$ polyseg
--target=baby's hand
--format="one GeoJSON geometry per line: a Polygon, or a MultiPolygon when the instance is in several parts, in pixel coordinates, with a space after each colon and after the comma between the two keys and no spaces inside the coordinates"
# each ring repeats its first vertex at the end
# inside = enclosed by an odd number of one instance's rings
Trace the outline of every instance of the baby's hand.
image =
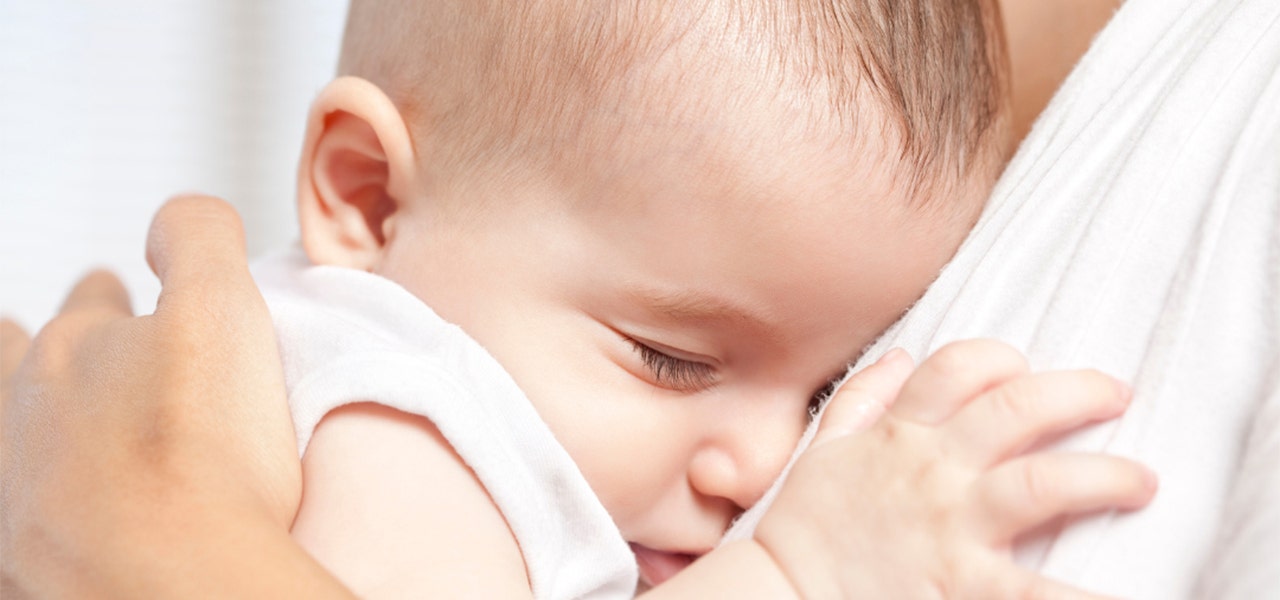
{"type": "Polygon", "coordinates": [[[832,400],[814,444],[799,460],[755,535],[804,598],[1095,598],[1021,568],[1012,563],[1010,549],[1014,538],[1058,517],[1107,509],[1135,509],[1148,504],[1156,488],[1154,476],[1142,466],[1122,458],[1098,454],[1024,452],[1035,443],[1086,424],[1119,416],[1127,407],[1131,392],[1115,379],[1095,371],[1067,371],[1030,374],[1021,354],[995,341],[967,341],[946,346],[911,373],[911,359],[903,352],[892,353],[845,384],[832,400]],[[877,423],[867,423],[897,395],[897,400],[877,423]]]}

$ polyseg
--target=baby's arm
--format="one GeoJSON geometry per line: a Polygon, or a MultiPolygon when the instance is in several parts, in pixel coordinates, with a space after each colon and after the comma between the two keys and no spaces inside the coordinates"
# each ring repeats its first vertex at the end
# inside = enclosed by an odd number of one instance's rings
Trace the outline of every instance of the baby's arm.
{"type": "Polygon", "coordinates": [[[292,530],[293,537],[323,565],[361,597],[420,597],[428,591],[432,597],[521,598],[531,595],[521,553],[505,521],[477,479],[428,419],[384,406],[366,403],[344,406],[329,413],[317,427],[303,459],[303,500],[292,530]]]}

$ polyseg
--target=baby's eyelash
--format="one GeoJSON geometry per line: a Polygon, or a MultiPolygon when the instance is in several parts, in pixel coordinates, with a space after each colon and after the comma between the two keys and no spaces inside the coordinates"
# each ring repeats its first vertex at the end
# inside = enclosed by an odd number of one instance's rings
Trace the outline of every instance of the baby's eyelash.
{"type": "Polygon", "coordinates": [[[807,409],[808,415],[810,419],[816,418],[823,404],[827,399],[835,390],[838,379],[832,379],[821,389],[811,396],[807,409]]]}
{"type": "Polygon", "coordinates": [[[704,389],[712,385],[715,379],[715,371],[713,367],[706,364],[673,357],[631,338],[625,339],[640,356],[644,365],[652,374],[655,382],[674,390],[690,392],[704,389]]]}

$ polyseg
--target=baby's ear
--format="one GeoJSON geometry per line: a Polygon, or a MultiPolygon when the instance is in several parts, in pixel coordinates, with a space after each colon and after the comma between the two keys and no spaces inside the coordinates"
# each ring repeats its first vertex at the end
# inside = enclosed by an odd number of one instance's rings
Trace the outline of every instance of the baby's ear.
{"type": "Polygon", "coordinates": [[[410,136],[404,120],[392,101],[376,86],[361,78],[341,77],[327,85],[312,105],[298,175],[298,209],[303,246],[313,263],[373,270],[394,232],[394,223],[415,186],[416,162],[410,136]]]}

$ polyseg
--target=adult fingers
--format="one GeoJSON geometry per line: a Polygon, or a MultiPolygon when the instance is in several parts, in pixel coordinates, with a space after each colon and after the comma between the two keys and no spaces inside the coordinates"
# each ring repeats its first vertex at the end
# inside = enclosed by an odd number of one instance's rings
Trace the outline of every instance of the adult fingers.
{"type": "Polygon", "coordinates": [[[978,520],[986,538],[994,543],[1007,543],[1017,536],[1058,517],[1107,509],[1132,510],[1146,505],[1153,497],[1157,487],[1155,475],[1147,468],[1134,461],[1110,455],[1074,453],[1043,453],[1022,457],[999,466],[982,477],[976,488],[979,511],[978,520]]]}
{"type": "Polygon", "coordinates": [[[895,400],[904,382],[912,371],[914,364],[908,353],[901,349],[893,349],[872,365],[852,376],[836,392],[824,410],[821,423],[812,444],[813,448],[825,442],[870,428],[895,400]]]}
{"type": "Polygon", "coordinates": [[[1047,372],[1016,378],[985,392],[959,410],[941,429],[948,447],[963,453],[972,464],[985,467],[1020,452],[1046,436],[1072,430],[1088,423],[1114,418],[1125,412],[1131,397],[1130,388],[1111,377],[1095,370],[1047,372]]]}
{"type": "Polygon", "coordinates": [[[171,199],[160,208],[152,222],[147,241],[147,261],[161,282],[162,290],[157,306],[157,314],[170,311],[180,312],[185,308],[197,307],[205,308],[207,297],[248,293],[257,294],[248,270],[243,227],[236,211],[226,201],[206,196],[184,196],[171,199]]]}
{"type": "Polygon", "coordinates": [[[5,318],[0,318],[0,394],[6,394],[5,390],[9,384],[15,372],[25,356],[30,343],[30,337],[25,330],[12,320],[5,318]]]}
{"type": "Polygon", "coordinates": [[[286,524],[295,517],[300,496],[300,473],[295,436],[288,410],[284,378],[270,314],[248,268],[243,229],[238,216],[230,205],[216,198],[191,196],[172,199],[157,212],[148,237],[147,254],[149,263],[161,281],[162,288],[154,317],[147,324],[152,336],[185,360],[169,362],[173,391],[202,399],[201,409],[217,417],[215,424],[207,424],[201,435],[215,433],[240,442],[227,452],[238,456],[231,467],[245,470],[250,481],[271,500],[273,514],[286,524]]]}
{"type": "Polygon", "coordinates": [[[59,310],[59,316],[82,311],[104,311],[114,316],[132,316],[132,309],[128,294],[123,285],[116,276],[106,270],[95,270],[83,277],[74,287],[59,310]]]}
{"type": "Polygon", "coordinates": [[[891,410],[894,416],[926,425],[935,425],[947,419],[966,403],[985,391],[1028,372],[1028,366],[1024,357],[1010,346],[994,340],[979,339],[955,342],[943,347],[923,362],[903,387],[898,401],[891,410]]]}

